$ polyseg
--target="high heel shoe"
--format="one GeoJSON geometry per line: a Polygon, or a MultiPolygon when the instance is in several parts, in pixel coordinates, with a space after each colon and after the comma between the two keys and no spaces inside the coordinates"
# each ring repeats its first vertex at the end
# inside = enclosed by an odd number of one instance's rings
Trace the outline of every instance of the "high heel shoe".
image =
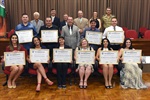
{"type": "Polygon", "coordinates": [[[40,87],[41,83],[38,83],[36,88],[36,92],[40,92],[40,87]]]}
{"type": "Polygon", "coordinates": [[[106,90],[107,89],[111,88],[109,86],[105,86],[106,90]]]}
{"type": "Polygon", "coordinates": [[[13,86],[8,86],[9,89],[13,88],[11,87],[13,86]]]}
{"type": "Polygon", "coordinates": [[[84,85],[83,86],[84,89],[88,88],[87,87],[87,81],[84,81],[84,84],[86,83],[86,85],[84,85]]]}
{"type": "Polygon", "coordinates": [[[51,86],[51,85],[55,84],[47,78],[45,78],[45,82],[47,82],[47,84],[51,86]]]}
{"type": "Polygon", "coordinates": [[[80,85],[82,83],[83,84],[83,81],[80,81],[79,87],[81,90],[83,87],[83,85],[80,85]]]}
{"type": "Polygon", "coordinates": [[[12,88],[16,88],[16,83],[14,82],[12,82],[12,88]]]}
{"type": "Polygon", "coordinates": [[[108,87],[111,89],[114,87],[111,85],[108,87]]]}

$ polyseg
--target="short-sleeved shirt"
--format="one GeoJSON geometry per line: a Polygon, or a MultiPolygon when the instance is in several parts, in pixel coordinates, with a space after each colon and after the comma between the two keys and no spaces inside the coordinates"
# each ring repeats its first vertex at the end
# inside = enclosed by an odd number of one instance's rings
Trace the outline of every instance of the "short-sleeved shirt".
{"type": "Polygon", "coordinates": [[[107,16],[107,14],[105,15],[103,15],[102,20],[104,29],[105,28],[106,28],[110,26],[111,26],[111,19],[116,16],[113,15],[107,16]]]}

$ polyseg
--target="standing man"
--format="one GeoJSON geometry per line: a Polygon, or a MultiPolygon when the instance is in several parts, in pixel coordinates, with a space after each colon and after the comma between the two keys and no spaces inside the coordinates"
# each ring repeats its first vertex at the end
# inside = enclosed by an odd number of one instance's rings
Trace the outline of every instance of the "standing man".
{"type": "Polygon", "coordinates": [[[105,28],[109,27],[110,25],[111,27],[111,20],[114,16],[115,18],[115,16],[111,14],[111,9],[108,7],[106,10],[106,14],[102,16],[102,24],[103,30],[104,32],[105,28]]]}
{"type": "Polygon", "coordinates": [[[32,23],[35,27],[38,34],[39,32],[39,31],[42,25],[43,26],[44,26],[44,22],[43,21],[39,19],[40,15],[38,12],[34,12],[33,16],[34,18],[35,19],[31,21],[31,25],[32,23]]]}
{"type": "Polygon", "coordinates": [[[62,28],[62,32],[61,37],[62,35],[65,39],[65,45],[66,45],[72,48],[73,49],[75,49],[79,44],[80,39],[80,35],[78,30],[79,30],[77,26],[73,25],[73,18],[72,17],[68,17],[67,24],[67,25],[62,28]]]}
{"type": "MultiPolygon", "coordinates": [[[[107,37],[107,33],[110,31],[123,31],[123,29],[121,27],[117,26],[117,22],[118,24],[117,19],[118,18],[114,17],[111,19],[111,26],[107,27],[104,31],[103,36],[103,38],[106,38],[107,37]]],[[[113,44],[115,43],[111,44],[111,46],[113,49],[114,50],[119,50],[120,48],[120,44],[115,44],[117,43],[113,44]]]]}
{"type": "Polygon", "coordinates": [[[56,10],[55,9],[51,9],[51,16],[50,16],[52,20],[52,24],[58,26],[56,27],[60,28],[60,20],[57,16],[56,18],[56,10]]]}
{"type": "MultiPolygon", "coordinates": [[[[33,31],[33,35],[36,36],[37,34],[36,30],[33,24],[30,23],[29,20],[28,14],[24,13],[22,15],[22,23],[21,23],[16,26],[15,31],[25,30],[29,30],[32,29],[33,31]]],[[[31,45],[31,42],[29,43],[24,43],[22,44],[28,51],[31,45]]]]}
{"type": "MultiPolygon", "coordinates": [[[[83,37],[84,39],[86,35],[86,31],[99,32],[101,31],[97,28],[96,27],[96,20],[92,19],[94,20],[90,20],[90,27],[85,29],[83,33],[81,35],[81,40],[83,37]]],[[[97,50],[100,46],[101,45],[91,44],[90,43],[91,48],[92,46],[96,53],[97,50]]]]}
{"type": "Polygon", "coordinates": [[[87,18],[83,18],[83,13],[80,9],[78,12],[78,18],[76,18],[74,19],[74,23],[79,29],[79,33],[82,34],[84,30],[84,29],[88,27],[88,19],[87,18]]]}
{"type": "MultiPolygon", "coordinates": [[[[45,25],[41,27],[39,32],[38,37],[42,38],[41,37],[41,31],[44,30],[58,30],[58,26],[57,28],[57,26],[52,24],[52,19],[50,17],[46,17],[45,21],[45,25]]],[[[54,48],[55,48],[57,44],[58,43],[52,42],[50,43],[43,43],[41,44],[45,45],[47,49],[50,49],[50,55],[52,61],[53,49],[54,48]]],[[[58,31],[58,35],[59,35],[59,31],[58,31]]],[[[50,32],[50,34],[51,34],[51,33],[50,32]]]]}
{"type": "Polygon", "coordinates": [[[65,14],[64,13],[63,20],[60,24],[60,30],[62,30],[62,27],[68,24],[67,23],[68,16],[69,15],[65,14]]]}

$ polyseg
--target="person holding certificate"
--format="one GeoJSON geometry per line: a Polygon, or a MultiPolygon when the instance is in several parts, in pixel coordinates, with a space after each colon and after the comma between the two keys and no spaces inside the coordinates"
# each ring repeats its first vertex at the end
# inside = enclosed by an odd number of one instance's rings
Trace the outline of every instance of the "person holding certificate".
{"type": "MultiPolygon", "coordinates": [[[[36,30],[34,25],[33,25],[29,22],[29,18],[27,13],[23,13],[22,16],[22,23],[21,23],[16,26],[15,31],[20,31],[29,30],[33,30],[33,35],[36,36],[37,34],[36,30]]],[[[31,44],[31,42],[27,42],[29,43],[22,43],[22,44],[24,47],[25,48],[28,50],[30,48],[31,44]]]]}
{"type": "MultiPolygon", "coordinates": [[[[37,79],[38,83],[36,89],[37,92],[41,91],[40,90],[41,82],[42,81],[42,77],[45,79],[45,83],[46,81],[48,85],[53,85],[53,82],[49,80],[45,72],[45,71],[44,67],[48,66],[48,64],[36,63],[32,63],[29,57],[28,59],[27,59],[29,63],[29,67],[30,67],[36,70],[37,72],[37,79]]],[[[45,49],[45,47],[41,45],[41,41],[40,38],[36,37],[33,37],[32,42],[32,47],[30,48],[39,49],[45,49]]],[[[49,60],[46,62],[48,63],[51,61],[49,60]]]]}
{"type": "MultiPolygon", "coordinates": [[[[17,79],[23,71],[24,67],[23,65],[15,65],[11,66],[6,66],[4,67],[11,70],[9,71],[11,71],[7,82],[8,88],[16,88],[16,81],[17,79]]],[[[26,56],[27,56],[27,51],[23,46],[19,44],[19,42],[17,34],[12,34],[10,38],[10,45],[6,47],[6,52],[11,52],[24,51],[26,56]]]]}
{"type": "MultiPolygon", "coordinates": [[[[76,72],[79,72],[80,79],[79,88],[87,88],[87,81],[90,75],[94,70],[93,65],[91,64],[81,63],[83,64],[79,64],[77,70],[76,68],[76,72]],[[85,75],[85,79],[84,77],[85,75]]],[[[94,49],[93,48],[89,46],[87,39],[83,38],[82,40],[81,38],[80,46],[75,49],[74,59],[76,60],[77,56],[76,52],[77,54],[77,51],[81,50],[82,51],[94,51],[94,49]]]]}
{"type": "MultiPolygon", "coordinates": [[[[97,20],[94,19],[90,20],[90,27],[89,28],[85,28],[84,32],[81,34],[81,39],[86,37],[86,33],[87,31],[94,32],[98,32],[95,34],[97,34],[101,31],[97,28],[96,27],[96,21],[97,20]]],[[[97,50],[100,46],[100,44],[90,44],[91,48],[92,46],[94,50],[97,51],[97,50]]]]}
{"type": "MultiPolygon", "coordinates": [[[[103,37],[103,38],[107,38],[105,37],[109,38],[107,36],[109,31],[123,31],[123,29],[121,27],[117,26],[117,22],[118,24],[117,19],[118,18],[114,17],[111,19],[111,23],[112,25],[108,27],[104,30],[103,37]]],[[[112,46],[113,50],[119,50],[120,48],[120,44],[116,43],[111,43],[111,48],[112,46]]]]}
{"type": "MultiPolygon", "coordinates": [[[[58,86],[59,90],[61,88],[66,88],[66,79],[67,71],[69,64],[70,63],[63,63],[65,62],[61,63],[56,63],[55,62],[53,58],[52,62],[53,60],[53,64],[54,62],[56,66],[57,72],[57,78],[58,86]]],[[[59,44],[58,44],[56,48],[62,49],[71,48],[63,43],[65,43],[64,37],[60,36],[58,39],[59,44]]]]}
{"type": "MultiPolygon", "coordinates": [[[[133,88],[140,89],[147,88],[146,84],[145,86],[142,80],[142,71],[139,67],[137,63],[124,63],[124,67],[123,65],[121,72],[120,70],[120,77],[121,83],[120,81],[121,87],[126,89],[127,88],[133,88]]],[[[131,39],[126,39],[123,44],[122,48],[120,50],[119,57],[120,55],[120,60],[123,61],[122,55],[124,50],[134,50],[133,46],[132,48],[132,43],[131,39]]]]}
{"type": "MultiPolygon", "coordinates": [[[[109,89],[107,88],[113,88],[111,82],[113,74],[113,65],[111,64],[102,64],[101,66],[103,69],[103,73],[105,81],[105,88],[109,89]]],[[[108,39],[107,38],[103,38],[105,39],[102,39],[101,48],[99,48],[96,55],[96,59],[100,62],[100,52],[103,51],[112,51],[114,50],[110,47],[110,43],[108,39]]]]}

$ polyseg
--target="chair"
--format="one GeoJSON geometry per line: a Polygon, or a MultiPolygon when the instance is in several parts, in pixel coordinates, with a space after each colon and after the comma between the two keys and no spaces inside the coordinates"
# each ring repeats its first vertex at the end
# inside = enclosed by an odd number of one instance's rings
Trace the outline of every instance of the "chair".
{"type": "MultiPolygon", "coordinates": [[[[68,67],[67,72],[67,76],[69,76],[69,84],[72,85],[71,79],[73,72],[73,64],[69,64],[68,67]]],[[[51,63],[50,66],[50,70],[52,74],[57,75],[57,69],[53,66],[56,65],[51,63]]]]}
{"type": "Polygon", "coordinates": [[[136,31],[134,30],[127,30],[125,34],[125,38],[136,39],[138,38],[138,35],[136,31]]]}
{"type": "Polygon", "coordinates": [[[11,38],[9,37],[16,32],[15,31],[13,28],[9,33],[8,31],[7,38],[11,38]]]}
{"type": "MultiPolygon", "coordinates": [[[[29,68],[28,71],[29,74],[33,75],[37,75],[37,73],[35,69],[29,68]]],[[[47,73],[48,72],[48,68],[45,68],[45,72],[47,73]]]]}
{"type": "Polygon", "coordinates": [[[150,30],[147,30],[144,34],[144,39],[150,39],[150,30]]]}
{"type": "Polygon", "coordinates": [[[148,29],[145,27],[140,27],[139,29],[139,33],[140,37],[143,37],[145,33],[148,29]]]}
{"type": "Polygon", "coordinates": [[[129,29],[127,27],[122,27],[123,31],[125,32],[129,29]]]}

